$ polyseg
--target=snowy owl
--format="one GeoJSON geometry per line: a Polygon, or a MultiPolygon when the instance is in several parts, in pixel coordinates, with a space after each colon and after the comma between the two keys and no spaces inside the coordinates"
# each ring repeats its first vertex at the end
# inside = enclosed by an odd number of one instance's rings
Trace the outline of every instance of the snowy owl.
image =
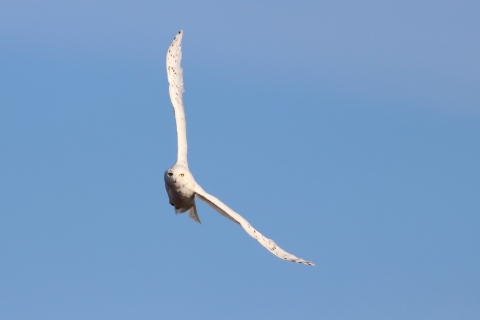
{"type": "Polygon", "coordinates": [[[308,265],[315,266],[312,262],[301,259],[285,251],[281,248],[272,240],[267,238],[251,226],[248,221],[241,216],[215,197],[204,191],[202,187],[196,182],[188,167],[187,156],[186,121],[182,95],[184,91],[183,78],[183,71],[180,65],[182,56],[181,45],[183,35],[183,31],[178,32],[168,50],[166,58],[166,64],[169,87],[169,93],[173,106],[176,124],[178,148],[177,160],[175,164],[165,171],[164,178],[170,204],[174,207],[175,213],[183,213],[188,211],[190,218],[199,223],[201,223],[196,209],[195,198],[198,198],[206,203],[220,214],[238,224],[252,237],[273,254],[281,259],[308,265]]]}

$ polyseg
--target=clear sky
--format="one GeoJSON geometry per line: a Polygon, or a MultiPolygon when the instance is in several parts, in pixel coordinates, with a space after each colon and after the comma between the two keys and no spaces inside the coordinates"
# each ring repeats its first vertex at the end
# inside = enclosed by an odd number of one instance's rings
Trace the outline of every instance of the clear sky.
{"type": "Polygon", "coordinates": [[[0,1],[0,319],[476,319],[480,319],[480,2],[474,1],[81,1],[0,1]],[[176,161],[175,125],[165,70],[165,54],[173,36],[183,28],[183,60],[190,167],[198,182],[289,252],[316,263],[316,268],[280,261],[234,224],[200,202],[197,207],[203,225],[196,224],[185,215],[175,215],[164,190],[163,172],[176,161]]]}

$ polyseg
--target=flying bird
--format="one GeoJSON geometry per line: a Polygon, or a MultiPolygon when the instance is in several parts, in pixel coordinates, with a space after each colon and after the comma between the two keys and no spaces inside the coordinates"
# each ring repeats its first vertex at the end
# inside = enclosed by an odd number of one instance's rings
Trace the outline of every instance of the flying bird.
{"type": "Polygon", "coordinates": [[[183,32],[181,29],[175,37],[167,52],[166,61],[167,74],[169,85],[169,93],[175,116],[177,135],[178,150],[176,163],[171,167],[165,171],[164,177],[166,189],[169,199],[170,204],[174,207],[175,213],[181,213],[188,212],[190,218],[199,223],[200,221],[197,211],[195,202],[195,198],[200,199],[219,213],[230,220],[240,225],[251,237],[255,238],[258,242],[272,253],[281,259],[312,266],[315,266],[312,262],[301,259],[285,251],[281,248],[272,240],[267,238],[251,226],[249,222],[218,199],[205,191],[195,180],[188,166],[187,155],[186,120],[182,95],[184,91],[183,76],[183,71],[180,64],[182,56],[182,44],[183,32]]]}

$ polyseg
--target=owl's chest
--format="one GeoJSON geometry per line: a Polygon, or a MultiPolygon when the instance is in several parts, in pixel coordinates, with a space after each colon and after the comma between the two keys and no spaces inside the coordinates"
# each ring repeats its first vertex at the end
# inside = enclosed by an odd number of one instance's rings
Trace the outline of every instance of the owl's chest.
{"type": "Polygon", "coordinates": [[[195,196],[194,195],[194,183],[190,182],[181,183],[177,182],[178,183],[167,183],[166,186],[167,192],[171,200],[177,201],[180,200],[180,201],[190,199],[195,196]]]}

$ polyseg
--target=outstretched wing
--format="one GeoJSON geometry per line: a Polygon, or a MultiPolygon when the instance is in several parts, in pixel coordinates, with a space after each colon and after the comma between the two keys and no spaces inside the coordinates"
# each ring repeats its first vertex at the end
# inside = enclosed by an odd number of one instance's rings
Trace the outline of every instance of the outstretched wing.
{"type": "Polygon", "coordinates": [[[195,191],[197,197],[205,202],[219,213],[231,220],[241,225],[249,235],[259,241],[261,245],[268,249],[272,253],[281,259],[308,265],[311,266],[315,266],[312,262],[301,259],[285,251],[276,244],[273,240],[269,239],[264,236],[250,225],[247,220],[231,209],[217,198],[207,193],[197,184],[195,191]]]}
{"type": "Polygon", "coordinates": [[[186,127],[186,120],[182,95],[184,91],[183,78],[183,71],[180,65],[182,54],[182,45],[183,31],[181,30],[175,37],[167,52],[166,61],[167,74],[169,85],[169,94],[173,106],[176,123],[178,148],[177,158],[177,162],[188,166],[187,159],[187,150],[186,127]]]}

